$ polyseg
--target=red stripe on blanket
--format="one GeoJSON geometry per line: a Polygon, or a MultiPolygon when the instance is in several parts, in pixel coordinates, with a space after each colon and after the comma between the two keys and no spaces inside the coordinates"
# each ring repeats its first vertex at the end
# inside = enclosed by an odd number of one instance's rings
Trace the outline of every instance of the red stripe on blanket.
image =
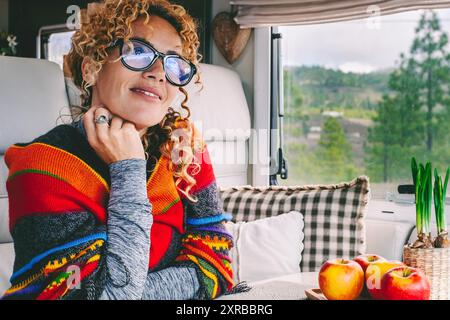
{"type": "Polygon", "coordinates": [[[163,214],[153,216],[154,221],[151,230],[151,241],[149,265],[151,269],[155,268],[160,262],[165,255],[173,239],[173,233],[175,228],[180,234],[184,233],[184,213],[181,201],[179,201],[163,214]]]}
{"type": "Polygon", "coordinates": [[[9,213],[10,219],[9,223],[10,231],[12,231],[15,224],[21,218],[35,214],[44,213],[49,213],[60,214],[69,211],[89,211],[93,213],[100,222],[104,224],[106,221],[106,212],[105,208],[106,204],[97,203],[77,190],[67,183],[47,175],[35,173],[25,173],[7,182],[6,186],[9,194],[9,213]]]}
{"type": "Polygon", "coordinates": [[[164,224],[155,224],[151,231],[151,242],[150,251],[149,268],[152,269],[156,267],[167,251],[172,240],[173,232],[173,228],[164,224]]]}
{"type": "MultiPolygon", "coordinates": [[[[67,287],[67,283],[68,282],[64,281],[64,284],[62,284],[53,288],[45,290],[35,299],[37,300],[55,300],[62,296],[69,290],[67,287]]],[[[99,263],[99,261],[98,260],[87,264],[80,270],[80,282],[84,279],[88,277],[97,267],[99,263]]],[[[78,289],[74,288],[70,290],[76,290],[78,289]]]]}

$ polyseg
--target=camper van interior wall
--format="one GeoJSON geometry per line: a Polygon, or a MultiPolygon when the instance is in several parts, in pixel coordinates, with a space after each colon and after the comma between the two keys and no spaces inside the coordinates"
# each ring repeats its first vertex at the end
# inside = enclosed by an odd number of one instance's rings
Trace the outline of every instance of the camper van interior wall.
{"type": "Polygon", "coordinates": [[[232,65],[240,56],[244,50],[250,38],[252,29],[248,28],[244,29],[240,29],[240,26],[234,21],[232,13],[226,12],[221,12],[213,19],[213,37],[217,47],[226,60],[232,65]]]}
{"type": "Polygon", "coordinates": [[[17,41],[17,37],[4,31],[0,30],[0,55],[3,56],[15,56],[17,53],[17,47],[18,43],[17,41]]]}

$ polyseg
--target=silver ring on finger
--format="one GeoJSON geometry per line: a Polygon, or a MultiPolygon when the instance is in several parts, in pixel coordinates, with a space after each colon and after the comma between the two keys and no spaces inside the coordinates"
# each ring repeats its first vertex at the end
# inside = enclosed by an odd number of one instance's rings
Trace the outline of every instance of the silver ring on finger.
{"type": "Polygon", "coordinates": [[[101,115],[96,118],[95,119],[95,123],[98,124],[107,124],[109,127],[109,121],[108,117],[104,115],[101,115]]]}

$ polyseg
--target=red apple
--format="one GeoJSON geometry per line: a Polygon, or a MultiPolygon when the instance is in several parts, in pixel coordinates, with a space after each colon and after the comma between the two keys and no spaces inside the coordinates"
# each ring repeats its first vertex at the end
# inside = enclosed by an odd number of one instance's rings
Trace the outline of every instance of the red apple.
{"type": "Polygon", "coordinates": [[[397,261],[380,261],[382,260],[370,263],[366,270],[365,275],[365,283],[368,291],[370,295],[373,299],[383,299],[381,288],[381,280],[385,273],[392,269],[396,267],[402,267],[406,266],[401,262],[397,261]]]}
{"type": "Polygon", "coordinates": [[[356,261],[361,266],[364,272],[365,272],[369,264],[376,261],[385,261],[387,260],[378,255],[374,254],[363,254],[358,256],[353,260],[356,261]]]}
{"type": "Polygon", "coordinates": [[[389,270],[383,277],[381,281],[381,289],[384,299],[391,300],[430,300],[430,285],[426,276],[423,272],[415,268],[405,266],[403,267],[399,267],[389,270]]]}
{"type": "MultiPolygon", "coordinates": [[[[365,273],[367,271],[366,270],[370,263],[372,263],[378,261],[386,261],[386,259],[378,255],[374,254],[363,254],[358,256],[353,260],[360,264],[360,265],[365,273]]],[[[364,284],[364,287],[361,296],[366,297],[370,297],[366,284],[364,284]]]]}
{"type": "Polygon", "coordinates": [[[359,297],[364,285],[364,273],[360,265],[353,260],[341,259],[332,259],[325,262],[322,266],[319,272],[319,286],[326,298],[330,300],[353,300],[359,297]]]}

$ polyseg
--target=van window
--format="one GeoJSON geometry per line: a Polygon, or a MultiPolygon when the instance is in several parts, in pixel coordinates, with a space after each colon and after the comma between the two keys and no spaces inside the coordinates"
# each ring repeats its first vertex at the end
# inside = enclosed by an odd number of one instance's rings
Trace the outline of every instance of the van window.
{"type": "Polygon", "coordinates": [[[420,10],[368,19],[306,26],[285,26],[278,29],[282,36],[281,60],[283,64],[284,82],[284,152],[289,164],[289,176],[287,180],[278,180],[284,185],[327,183],[331,181],[347,181],[358,175],[369,175],[374,198],[386,198],[386,191],[394,192],[399,184],[412,184],[410,164],[412,155],[422,162],[431,161],[443,173],[450,160],[450,45],[448,41],[450,26],[450,9],[432,11],[420,10]]]}
{"type": "Polygon", "coordinates": [[[54,25],[52,26],[45,26],[40,29],[37,39],[37,49],[36,47],[37,57],[44,59],[57,63],[63,70],[63,62],[64,56],[70,51],[71,45],[71,38],[75,31],[69,30],[66,25],[54,25]]]}
{"type": "Polygon", "coordinates": [[[50,35],[47,43],[48,49],[48,54],[47,59],[54,62],[58,63],[63,69],[63,57],[70,51],[71,45],[71,38],[75,31],[68,31],[66,32],[54,33],[50,35]]]}

